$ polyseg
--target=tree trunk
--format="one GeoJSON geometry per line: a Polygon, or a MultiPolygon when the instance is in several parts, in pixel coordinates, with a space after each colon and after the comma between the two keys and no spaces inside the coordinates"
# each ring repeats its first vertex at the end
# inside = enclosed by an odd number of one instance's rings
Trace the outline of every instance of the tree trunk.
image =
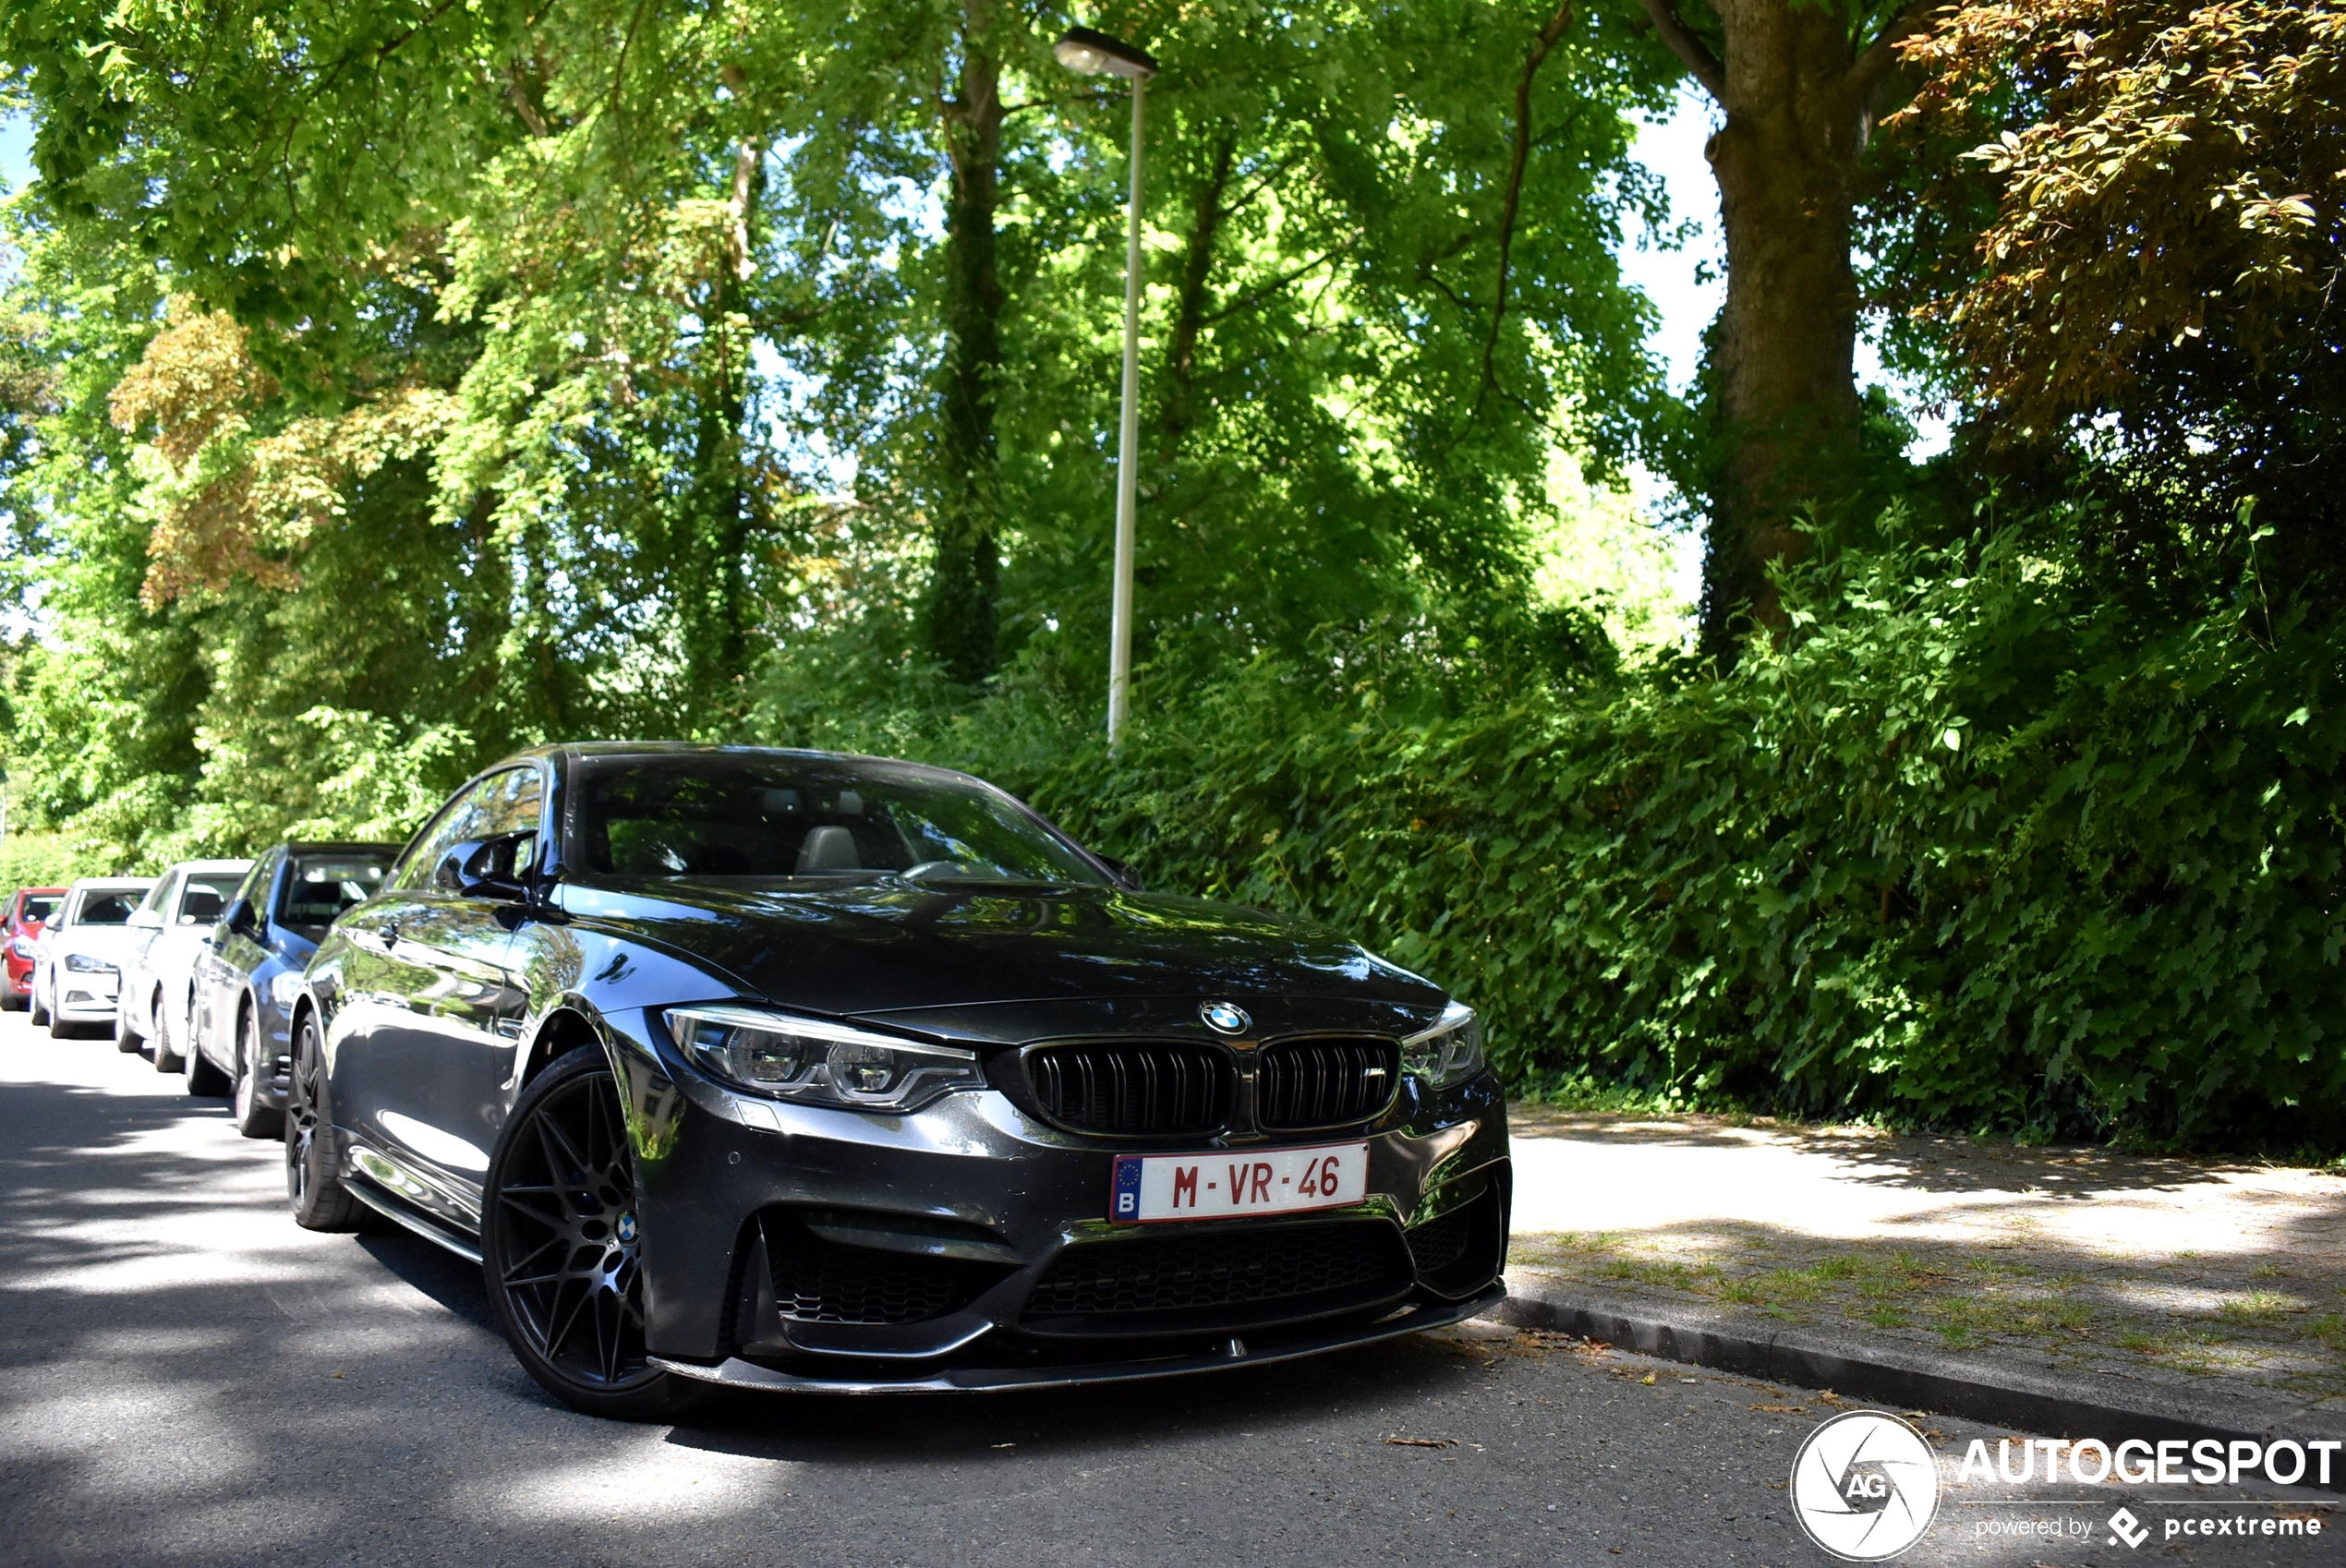
{"type": "Polygon", "coordinates": [[[1186,241],[1167,368],[1167,390],[1160,420],[1159,468],[1169,471],[1177,462],[1181,440],[1190,428],[1196,373],[1196,352],[1211,301],[1210,284],[1215,249],[1226,214],[1222,203],[1236,165],[1237,135],[1227,131],[1215,144],[1209,173],[1196,193],[1191,228],[1186,241]]]}
{"type": "Polygon", "coordinates": [[[997,391],[1002,362],[998,323],[1004,303],[996,260],[998,158],[1003,117],[998,63],[982,39],[983,8],[973,3],[966,13],[959,93],[944,104],[945,138],[950,166],[944,254],[945,355],[941,373],[939,472],[932,529],[935,554],[923,628],[925,646],[953,680],[975,683],[993,672],[996,661],[996,607],[999,571],[996,514],[998,470],[994,424],[997,391]]]}
{"type": "Polygon", "coordinates": [[[740,284],[749,280],[754,265],[752,226],[764,187],[763,150],[747,140],[737,144],[731,199],[734,223],[723,268],[711,281],[706,302],[704,354],[695,434],[695,501],[685,521],[678,563],[683,567],[687,711],[682,716],[688,730],[701,729],[737,714],[751,658],[748,551],[758,523],[759,500],[748,464],[748,337],[735,323],[740,284]]]}
{"type": "Polygon", "coordinates": [[[1887,7],[1870,32],[1841,8],[1790,0],[1713,0],[1725,47],[1716,53],[1688,27],[1671,0],[1643,0],[1657,30],[1723,110],[1724,123],[1706,148],[1719,190],[1727,260],[1727,292],[1712,351],[1718,446],[1713,462],[1703,611],[1705,648],[1731,656],[1737,621],[1747,614],[1767,627],[1782,625],[1782,613],[1766,571],[1772,562],[1797,559],[1806,541],[1793,525],[1856,442],[1861,416],[1853,367],[1858,296],[1850,257],[1855,184],[1873,92],[1894,63],[1894,45],[1914,25],[1905,13],[1887,7]]]}

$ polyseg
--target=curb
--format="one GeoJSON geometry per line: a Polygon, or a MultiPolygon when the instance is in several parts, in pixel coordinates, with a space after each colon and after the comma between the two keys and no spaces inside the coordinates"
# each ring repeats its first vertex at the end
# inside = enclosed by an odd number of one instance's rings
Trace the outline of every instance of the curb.
{"type": "MultiPolygon", "coordinates": [[[[1566,1333],[1655,1357],[1764,1381],[1833,1391],[1902,1410],[1930,1410],[1989,1424],[2064,1438],[2304,1441],[2310,1437],[2346,1437],[2346,1430],[2316,1431],[2306,1420],[2310,1409],[2266,1403],[2217,1405],[2166,1389],[2136,1405],[2111,1399],[2108,1388],[1908,1349],[1832,1340],[1795,1330],[1772,1331],[1695,1308],[1675,1312],[1662,1303],[1560,1288],[1542,1281],[1509,1282],[1509,1297],[1485,1316],[1510,1326],[1566,1333]]],[[[2309,1477],[2298,1484],[2310,1490],[2346,1493],[2346,1453],[2340,1453],[2326,1485],[2309,1477]]]]}

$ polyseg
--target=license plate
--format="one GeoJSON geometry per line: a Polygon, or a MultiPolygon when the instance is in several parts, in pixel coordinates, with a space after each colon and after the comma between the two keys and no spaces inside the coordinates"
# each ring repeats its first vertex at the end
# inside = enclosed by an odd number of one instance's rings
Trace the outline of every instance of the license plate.
{"type": "Polygon", "coordinates": [[[1141,1223],[1282,1213],[1356,1204],[1365,1197],[1368,1152],[1366,1141],[1336,1145],[1243,1152],[1160,1156],[1121,1155],[1116,1159],[1110,1216],[1114,1221],[1141,1223]]]}

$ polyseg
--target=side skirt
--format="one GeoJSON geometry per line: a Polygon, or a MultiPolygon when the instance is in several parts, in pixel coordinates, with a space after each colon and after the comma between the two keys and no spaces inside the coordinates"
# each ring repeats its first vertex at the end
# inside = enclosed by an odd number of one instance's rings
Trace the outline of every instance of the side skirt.
{"type": "Polygon", "coordinates": [[[345,1173],[341,1179],[351,1196],[379,1214],[473,1264],[482,1264],[483,1256],[473,1239],[415,1210],[356,1173],[345,1173]]]}

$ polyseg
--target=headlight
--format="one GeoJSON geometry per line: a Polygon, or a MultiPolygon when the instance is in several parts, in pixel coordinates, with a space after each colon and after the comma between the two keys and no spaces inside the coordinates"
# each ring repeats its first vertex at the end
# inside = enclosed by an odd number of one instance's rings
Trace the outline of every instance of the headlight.
{"type": "Polygon", "coordinates": [[[115,973],[115,966],[93,956],[78,952],[68,954],[65,961],[65,966],[69,971],[80,973],[115,973]]]}
{"type": "Polygon", "coordinates": [[[1435,1025],[1401,1042],[1404,1069],[1433,1088],[1446,1088],[1467,1080],[1481,1070],[1483,1059],[1480,1020],[1473,1009],[1452,1001],[1435,1025]]]}
{"type": "Polygon", "coordinates": [[[303,976],[297,972],[283,971],[272,977],[270,985],[271,995],[278,1007],[289,1008],[299,996],[303,976]]]}
{"type": "Polygon", "coordinates": [[[743,1007],[720,1005],[671,1009],[665,1014],[670,1033],[695,1063],[735,1087],[775,1099],[891,1113],[910,1112],[949,1092],[984,1084],[975,1052],[923,1044],[838,1024],[743,1007]]]}
{"type": "Polygon", "coordinates": [[[9,950],[16,957],[22,959],[30,960],[35,957],[35,951],[31,941],[21,936],[12,940],[9,945],[9,950]]]}

